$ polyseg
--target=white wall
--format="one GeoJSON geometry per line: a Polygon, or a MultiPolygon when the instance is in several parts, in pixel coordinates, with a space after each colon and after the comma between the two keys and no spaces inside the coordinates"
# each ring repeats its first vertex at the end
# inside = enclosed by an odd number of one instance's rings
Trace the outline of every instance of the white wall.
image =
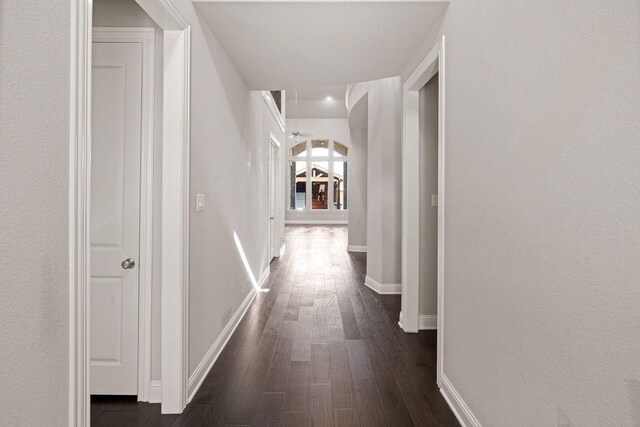
{"type": "Polygon", "coordinates": [[[152,298],[152,324],[151,381],[161,380],[160,350],[161,296],[162,262],[161,228],[162,222],[162,118],[163,51],[163,32],[146,12],[133,0],[93,0],[93,27],[148,27],[155,28],[155,48],[154,131],[154,162],[156,166],[154,171],[153,218],[153,231],[152,235],[153,245],[152,298]]]}
{"type": "MultiPolygon", "coordinates": [[[[285,146],[285,135],[278,127],[260,92],[250,92],[235,68],[208,28],[202,25],[190,1],[182,0],[176,2],[181,12],[190,21],[192,34],[191,69],[191,162],[190,191],[191,209],[190,220],[189,373],[192,374],[248,293],[252,288],[234,241],[233,232],[237,232],[254,276],[258,278],[269,266],[268,217],[269,131],[285,146]],[[205,210],[197,213],[194,207],[197,193],[205,193],[205,210]]],[[[99,18],[93,25],[113,25],[114,18],[128,26],[147,26],[155,24],[132,0],[98,0],[95,12],[99,18]]],[[[276,220],[280,246],[284,241],[284,210],[280,211],[276,220]]],[[[153,379],[159,379],[159,364],[153,363],[153,379]]],[[[284,206],[284,194],[280,191],[278,206],[284,206]]],[[[154,325],[159,323],[159,318],[154,318],[154,325]]]]}
{"type": "MultiPolygon", "coordinates": [[[[250,91],[207,26],[202,26],[190,0],[179,0],[180,11],[190,20],[192,34],[191,99],[191,180],[190,199],[193,205],[196,193],[205,193],[206,209],[197,213],[192,208],[190,218],[189,372],[192,373],[221,332],[250,290],[251,286],[234,242],[233,232],[238,234],[253,273],[257,278],[268,266],[268,198],[269,142],[267,129],[271,129],[284,145],[284,133],[279,130],[260,93],[250,91]]],[[[282,231],[283,218],[278,221],[282,231]]]]}
{"type": "MultiPolygon", "coordinates": [[[[620,0],[612,3],[590,0],[576,2],[485,0],[481,2],[451,2],[437,35],[446,34],[446,239],[444,371],[482,425],[637,425],[640,421],[640,142],[640,3],[636,0],[620,0]]],[[[407,77],[436,41],[432,36],[402,74],[407,77]]]]}
{"type": "MultiPolygon", "coordinates": [[[[331,139],[336,140],[346,145],[350,148],[349,153],[349,158],[358,155],[355,148],[352,145],[348,122],[346,118],[337,119],[333,118],[326,118],[308,119],[297,119],[297,128],[302,133],[309,133],[313,135],[309,139],[331,139]]],[[[284,165],[286,176],[285,180],[286,202],[286,222],[301,221],[341,221],[345,223],[348,221],[348,214],[347,210],[307,210],[303,211],[289,210],[290,185],[289,184],[290,175],[288,160],[289,148],[296,144],[295,139],[287,137],[296,129],[295,119],[286,119],[287,145],[287,160],[284,165]]],[[[348,208],[350,204],[351,192],[351,169],[349,169],[348,196],[348,208]]],[[[292,105],[289,105],[289,111],[292,111],[292,105]]]]}
{"type": "Polygon", "coordinates": [[[420,211],[419,226],[420,239],[419,272],[419,284],[420,288],[419,297],[419,315],[437,315],[437,309],[437,208],[431,205],[431,194],[438,194],[438,76],[437,74],[419,91],[419,116],[420,196],[419,207],[420,211]]]}
{"type": "Polygon", "coordinates": [[[0,418],[5,425],[36,425],[63,426],[68,424],[68,370],[69,316],[68,271],[69,145],[70,1],[27,2],[20,0],[3,0],[0,9],[0,309],[0,418]]]}
{"type": "Polygon", "coordinates": [[[364,101],[365,95],[367,104],[366,120],[363,116],[357,120],[367,123],[367,183],[366,187],[367,205],[366,209],[367,223],[366,229],[367,253],[367,277],[381,284],[395,289],[400,287],[401,259],[401,125],[401,80],[399,76],[385,79],[355,84],[351,89],[349,97],[350,114],[357,108],[358,100],[364,101]]]}
{"type": "Polygon", "coordinates": [[[351,141],[354,155],[351,157],[349,169],[348,241],[348,246],[355,247],[357,246],[366,248],[367,244],[367,161],[368,135],[366,127],[358,129],[350,129],[351,141]]]}
{"type": "MultiPolygon", "coordinates": [[[[313,100],[299,99],[297,107],[297,116],[300,118],[313,119],[343,119],[347,117],[347,109],[343,98],[335,98],[330,101],[324,99],[318,100],[313,100]]],[[[294,119],[296,114],[295,109],[295,97],[290,93],[287,100],[287,119],[294,119]]]]}

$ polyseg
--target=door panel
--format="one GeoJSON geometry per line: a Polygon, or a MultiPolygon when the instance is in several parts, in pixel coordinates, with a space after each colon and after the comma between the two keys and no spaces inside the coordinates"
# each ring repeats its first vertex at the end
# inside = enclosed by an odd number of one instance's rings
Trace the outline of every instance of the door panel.
{"type": "Polygon", "coordinates": [[[138,333],[138,292],[139,282],[138,265],[125,269],[120,265],[126,258],[139,259],[139,217],[142,91],[142,45],[138,43],[93,43],[92,97],[91,253],[91,325],[90,329],[91,361],[91,394],[137,395],[138,333]]]}

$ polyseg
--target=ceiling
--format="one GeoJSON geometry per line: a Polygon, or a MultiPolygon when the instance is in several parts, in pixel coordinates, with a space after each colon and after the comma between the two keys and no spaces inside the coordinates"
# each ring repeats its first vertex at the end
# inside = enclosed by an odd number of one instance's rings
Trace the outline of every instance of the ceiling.
{"type": "MultiPolygon", "coordinates": [[[[297,112],[298,118],[347,118],[348,114],[345,102],[345,97],[347,85],[339,85],[298,91],[298,105],[297,112]]],[[[286,91],[286,107],[285,112],[287,118],[294,118],[296,113],[295,110],[295,91],[286,91]]]]}
{"type": "Polygon", "coordinates": [[[448,4],[447,0],[373,1],[358,0],[346,1],[327,0],[323,1],[301,0],[295,1],[259,0],[193,0],[195,6],[252,90],[273,89],[295,89],[338,85],[399,75],[420,44],[444,12],[448,4]]]}

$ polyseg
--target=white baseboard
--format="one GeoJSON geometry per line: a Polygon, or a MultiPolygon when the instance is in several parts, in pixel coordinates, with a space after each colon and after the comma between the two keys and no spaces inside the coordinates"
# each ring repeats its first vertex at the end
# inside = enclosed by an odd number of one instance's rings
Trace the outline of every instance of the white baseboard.
{"type": "Polygon", "coordinates": [[[481,427],[480,423],[445,374],[442,372],[441,379],[441,386],[440,391],[460,423],[464,427],[481,427]]]}
{"type": "Polygon", "coordinates": [[[285,223],[287,225],[344,225],[348,224],[348,220],[325,220],[319,219],[321,220],[286,220],[285,223]]]}
{"type": "Polygon", "coordinates": [[[347,247],[347,251],[350,252],[362,252],[366,253],[367,251],[367,246],[348,245],[347,247]]]}
{"type": "Polygon", "coordinates": [[[188,403],[192,400],[198,390],[232,335],[257,293],[253,288],[251,290],[227,324],[219,336],[212,345],[193,373],[189,378],[188,385],[188,403]]]}
{"type": "Polygon", "coordinates": [[[149,392],[148,397],[148,403],[161,403],[161,381],[157,380],[152,380],[150,384],[149,392]]]}
{"type": "Polygon", "coordinates": [[[267,266],[267,267],[262,273],[259,279],[258,280],[258,286],[261,290],[268,291],[268,289],[264,289],[264,285],[266,284],[268,277],[270,273],[270,266],[267,266]]]}
{"type": "Polygon", "coordinates": [[[382,284],[368,276],[366,276],[364,284],[371,289],[376,292],[380,294],[401,294],[401,284],[382,284]]]}
{"type": "Polygon", "coordinates": [[[286,251],[286,245],[287,244],[283,243],[280,249],[279,253],[279,257],[283,257],[286,251]]]}
{"type": "Polygon", "coordinates": [[[419,330],[437,330],[437,315],[420,315],[419,318],[419,330]]]}
{"type": "MultiPolygon", "coordinates": [[[[437,330],[437,315],[419,315],[419,323],[418,330],[437,330]]],[[[416,333],[419,331],[406,331],[403,325],[403,312],[401,311],[399,316],[399,320],[398,324],[405,332],[412,333],[416,333]]]]}

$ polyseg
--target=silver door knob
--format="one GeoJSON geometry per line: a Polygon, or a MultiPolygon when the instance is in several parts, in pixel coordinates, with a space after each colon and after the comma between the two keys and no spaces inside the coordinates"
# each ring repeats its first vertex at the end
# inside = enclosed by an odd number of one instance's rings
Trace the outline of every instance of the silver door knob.
{"type": "Polygon", "coordinates": [[[128,258],[123,261],[122,260],[121,267],[124,269],[131,269],[135,267],[135,260],[132,258],[128,258]]]}

